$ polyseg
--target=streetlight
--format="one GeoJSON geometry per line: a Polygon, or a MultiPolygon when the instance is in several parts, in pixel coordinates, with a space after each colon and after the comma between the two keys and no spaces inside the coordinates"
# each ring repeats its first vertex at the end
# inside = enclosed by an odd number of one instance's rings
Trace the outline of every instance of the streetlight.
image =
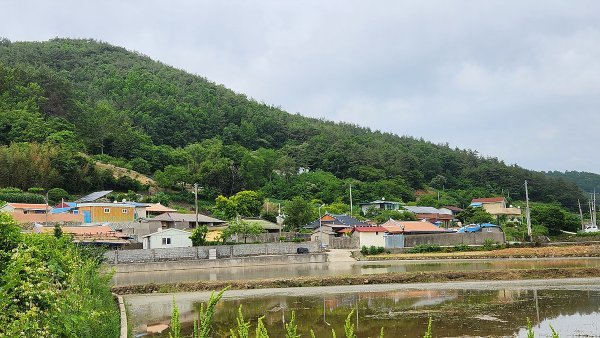
{"type": "Polygon", "coordinates": [[[324,204],[323,204],[318,207],[319,219],[319,227],[320,233],[321,247],[323,247],[323,236],[321,216],[321,208],[326,205],[324,204]]]}

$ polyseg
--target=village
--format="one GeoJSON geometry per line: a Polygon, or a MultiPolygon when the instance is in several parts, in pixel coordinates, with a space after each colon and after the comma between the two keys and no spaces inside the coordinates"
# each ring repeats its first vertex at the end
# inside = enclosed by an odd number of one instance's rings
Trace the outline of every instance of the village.
{"type": "MultiPolygon", "coordinates": [[[[308,241],[318,242],[321,249],[359,249],[363,247],[375,247],[388,251],[414,247],[420,245],[454,246],[459,245],[470,245],[479,246],[485,243],[504,244],[506,239],[500,226],[492,223],[474,224],[462,224],[456,217],[463,209],[452,206],[439,208],[424,206],[410,206],[383,199],[359,204],[362,215],[374,210],[396,211],[409,214],[412,220],[398,220],[390,218],[382,223],[366,219],[361,220],[346,214],[335,214],[325,213],[315,220],[303,226],[300,232],[284,231],[284,215],[280,213],[275,223],[258,217],[241,217],[241,221],[260,229],[253,234],[229,233],[225,231],[229,226],[227,221],[198,213],[182,213],[158,203],[144,203],[125,201],[110,202],[106,197],[112,191],[99,191],[82,197],[72,202],[64,201],[54,206],[48,204],[6,203],[0,210],[8,213],[18,222],[35,233],[52,233],[59,227],[62,233],[72,236],[76,243],[104,246],[111,249],[160,249],[192,247],[190,236],[195,229],[205,226],[208,230],[204,241],[216,244],[235,243],[301,242],[308,241]]],[[[510,206],[503,197],[473,199],[470,207],[481,208],[494,217],[506,217],[518,223],[522,217],[521,209],[510,206]]]]}

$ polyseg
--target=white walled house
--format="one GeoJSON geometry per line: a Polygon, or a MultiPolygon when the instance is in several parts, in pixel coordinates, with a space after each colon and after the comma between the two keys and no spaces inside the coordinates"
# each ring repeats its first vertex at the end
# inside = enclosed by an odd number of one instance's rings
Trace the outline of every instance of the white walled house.
{"type": "Polygon", "coordinates": [[[168,228],[170,229],[160,230],[157,232],[147,235],[143,237],[143,249],[171,248],[186,247],[192,247],[192,241],[189,237],[191,236],[191,232],[186,231],[173,228],[168,228]]]}
{"type": "Polygon", "coordinates": [[[371,247],[369,246],[381,247],[385,247],[385,238],[384,236],[387,231],[386,229],[380,226],[373,226],[371,227],[355,227],[352,236],[358,238],[360,247],[364,246],[371,247]]]}

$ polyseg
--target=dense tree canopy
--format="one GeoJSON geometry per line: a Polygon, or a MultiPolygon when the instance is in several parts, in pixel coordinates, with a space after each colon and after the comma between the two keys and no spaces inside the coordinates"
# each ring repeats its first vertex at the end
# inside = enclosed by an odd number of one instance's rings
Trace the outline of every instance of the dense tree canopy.
{"type": "Polygon", "coordinates": [[[289,114],[278,108],[254,101],[205,79],[165,65],[121,48],[90,40],[54,39],[46,42],[7,42],[0,45],[0,163],[0,186],[14,185],[23,188],[34,186],[63,188],[72,193],[113,184],[91,166],[88,158],[79,155],[82,151],[153,176],[164,189],[182,189],[194,183],[201,185],[201,197],[211,200],[220,195],[231,196],[243,190],[261,191],[266,197],[289,200],[296,196],[332,203],[340,198],[348,204],[350,184],[356,201],[368,201],[381,198],[406,202],[415,201],[415,191],[430,187],[446,191],[450,201],[465,207],[470,196],[464,192],[477,191],[477,198],[503,194],[520,200],[524,197],[523,181],[529,180],[531,200],[560,203],[573,210],[578,199],[585,201],[585,197],[573,183],[504,163],[496,158],[483,158],[474,151],[454,149],[409,137],[380,132],[345,123],[336,123],[289,114]],[[32,168],[23,172],[22,163],[33,163],[32,168]]]}

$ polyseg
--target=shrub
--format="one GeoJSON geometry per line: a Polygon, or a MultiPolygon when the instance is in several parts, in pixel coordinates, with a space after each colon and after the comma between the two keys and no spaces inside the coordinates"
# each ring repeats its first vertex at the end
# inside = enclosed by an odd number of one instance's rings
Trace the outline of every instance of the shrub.
{"type": "Polygon", "coordinates": [[[365,246],[364,245],[362,246],[360,251],[362,255],[366,255],[369,254],[369,249],[365,246]]]}
{"type": "Polygon", "coordinates": [[[468,245],[464,244],[457,244],[459,245],[455,245],[453,249],[455,250],[453,251],[461,252],[473,250],[468,245]]]}
{"type": "Polygon", "coordinates": [[[483,249],[487,251],[494,250],[494,247],[496,243],[491,239],[488,238],[484,240],[483,249]]]}
{"type": "Polygon", "coordinates": [[[33,203],[44,204],[45,200],[44,196],[36,194],[24,192],[0,192],[0,200],[12,203],[33,203]]]}
{"type": "Polygon", "coordinates": [[[409,253],[422,253],[441,252],[442,248],[438,245],[432,245],[424,244],[422,245],[418,245],[414,247],[407,250],[406,252],[409,253]]]}

